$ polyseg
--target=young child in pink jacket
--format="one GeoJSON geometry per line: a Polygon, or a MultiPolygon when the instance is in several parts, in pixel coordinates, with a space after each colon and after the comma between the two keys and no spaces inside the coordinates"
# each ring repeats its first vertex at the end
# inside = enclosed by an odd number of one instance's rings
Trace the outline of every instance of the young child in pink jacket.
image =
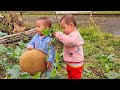
{"type": "Polygon", "coordinates": [[[77,25],[76,24],[75,17],[74,19],[73,15],[66,15],[62,17],[60,21],[60,25],[64,32],[64,34],[61,32],[55,32],[54,36],[60,41],[64,44],[64,54],[63,56],[65,64],[66,62],[67,67],[68,79],[80,79],[82,74],[84,59],[83,46],[82,46],[84,43],[84,41],[79,32],[76,28],[77,25]]]}

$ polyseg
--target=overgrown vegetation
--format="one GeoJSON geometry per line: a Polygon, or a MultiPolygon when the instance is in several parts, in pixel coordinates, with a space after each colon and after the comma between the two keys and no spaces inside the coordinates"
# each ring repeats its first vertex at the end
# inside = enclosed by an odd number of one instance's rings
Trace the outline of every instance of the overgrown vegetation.
{"type": "Polygon", "coordinates": [[[83,37],[85,41],[84,49],[85,59],[85,65],[83,73],[83,78],[101,78],[116,79],[120,78],[120,62],[119,60],[120,56],[119,51],[120,53],[120,37],[118,36],[113,35],[108,33],[105,33],[101,32],[100,28],[97,26],[95,26],[97,25],[93,23],[88,26],[84,26],[79,28],[80,32],[83,37]]]}
{"type": "MultiPolygon", "coordinates": [[[[116,36],[108,33],[103,33],[98,26],[95,25],[97,24],[91,23],[90,25],[81,27],[78,27],[78,31],[79,30],[81,35],[84,39],[85,40],[84,49],[85,61],[83,75],[82,79],[120,79],[120,52],[120,36],[116,36]]],[[[21,72],[19,64],[19,58],[20,56],[24,51],[26,47],[27,42],[20,41],[19,43],[10,45],[7,47],[1,44],[0,47],[0,72],[1,78],[8,79],[31,79],[29,78],[36,79],[40,79],[40,72],[33,76],[30,76],[30,74],[26,72],[21,72]]],[[[56,44],[54,44],[56,47],[56,59],[54,65],[54,69],[51,74],[51,79],[65,79],[67,78],[67,74],[65,69],[65,65],[63,61],[63,50],[61,49],[63,45],[60,43],[55,43],[54,38],[53,42],[56,44]]],[[[57,30],[59,30],[59,28],[57,24],[56,24],[54,25],[53,25],[52,29],[57,30]]],[[[47,34],[52,32],[49,32],[45,31],[46,35],[47,34]]],[[[45,76],[44,78],[46,78],[45,76]]]]}

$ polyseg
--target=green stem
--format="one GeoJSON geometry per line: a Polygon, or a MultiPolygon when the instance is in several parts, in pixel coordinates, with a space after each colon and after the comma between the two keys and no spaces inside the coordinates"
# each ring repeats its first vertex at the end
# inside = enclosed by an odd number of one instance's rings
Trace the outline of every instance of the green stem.
{"type": "Polygon", "coordinates": [[[55,10],[56,22],[57,20],[59,31],[60,29],[60,27],[57,16],[56,12],[55,10]]]}

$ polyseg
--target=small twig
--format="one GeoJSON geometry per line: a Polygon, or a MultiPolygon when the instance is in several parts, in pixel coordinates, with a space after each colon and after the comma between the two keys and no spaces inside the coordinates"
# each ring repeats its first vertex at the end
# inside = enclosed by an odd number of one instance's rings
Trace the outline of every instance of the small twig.
{"type": "Polygon", "coordinates": [[[55,14],[56,20],[58,24],[59,29],[60,31],[60,27],[57,16],[56,12],[55,10],[55,14]]]}

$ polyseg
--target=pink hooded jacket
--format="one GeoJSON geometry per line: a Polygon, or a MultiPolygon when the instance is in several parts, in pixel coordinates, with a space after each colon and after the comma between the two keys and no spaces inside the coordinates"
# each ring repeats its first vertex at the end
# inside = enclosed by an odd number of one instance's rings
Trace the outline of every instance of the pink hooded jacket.
{"type": "Polygon", "coordinates": [[[62,49],[64,49],[64,53],[63,57],[65,62],[70,63],[79,63],[83,62],[84,58],[83,47],[82,45],[84,44],[84,41],[80,34],[78,30],[75,30],[68,35],[62,34],[64,33],[58,32],[56,34],[56,38],[60,39],[58,40],[60,41],[64,44],[64,48],[62,49]]]}

